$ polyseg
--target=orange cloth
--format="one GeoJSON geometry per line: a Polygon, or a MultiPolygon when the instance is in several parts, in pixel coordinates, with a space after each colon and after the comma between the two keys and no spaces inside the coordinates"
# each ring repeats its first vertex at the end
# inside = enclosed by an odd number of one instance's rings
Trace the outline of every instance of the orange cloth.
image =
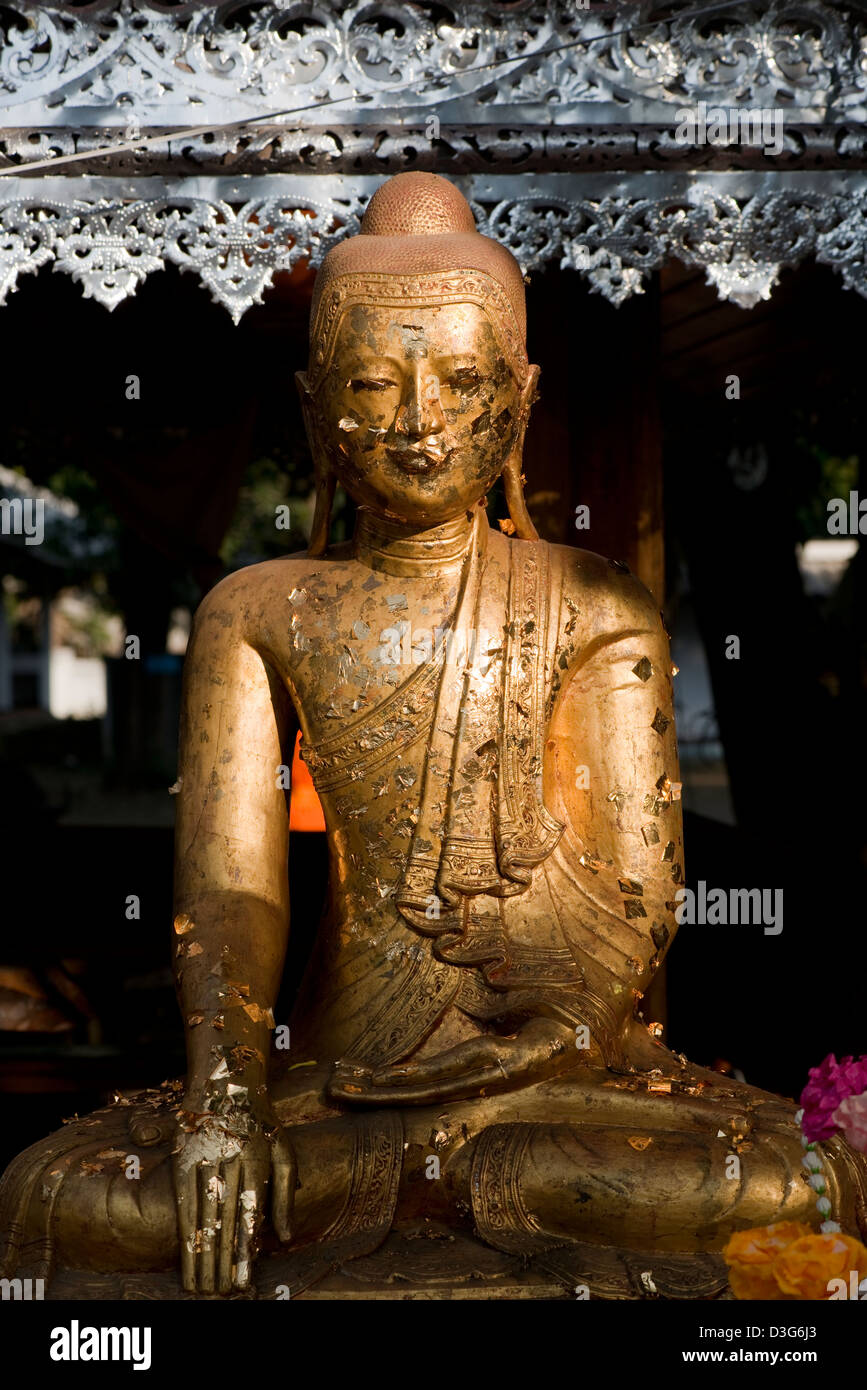
{"type": "Polygon", "coordinates": [[[301,758],[299,752],[301,737],[300,731],[296,739],[291,773],[290,814],[290,832],[299,831],[325,831],[325,822],[321,804],[313,784],[308,768],[301,758]]]}

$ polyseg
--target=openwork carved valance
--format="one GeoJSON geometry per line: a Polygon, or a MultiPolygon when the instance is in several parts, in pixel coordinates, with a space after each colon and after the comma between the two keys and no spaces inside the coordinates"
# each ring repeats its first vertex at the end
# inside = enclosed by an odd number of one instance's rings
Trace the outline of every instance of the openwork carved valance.
{"type": "Polygon", "coordinates": [[[434,4],[286,0],[210,5],[111,0],[82,5],[10,0],[0,11],[0,289],[6,296],[22,275],[49,263],[78,280],[85,294],[112,308],[168,262],[193,271],[236,319],[261,296],[275,272],[309,256],[315,264],[335,239],[354,229],[380,178],[405,168],[434,169],[456,179],[474,205],[481,229],[508,243],[527,271],[549,262],[576,270],[615,304],[641,289],[646,276],[671,256],[704,268],[722,296],[748,306],[768,296],[782,268],[812,255],[838,269],[846,286],[866,293],[864,210],[867,169],[867,0],[666,5],[614,3],[579,8],[578,0],[463,0],[434,4]],[[678,111],[708,107],[779,113],[779,149],[745,141],[685,143],[677,137],[678,111]],[[169,133],[174,137],[137,147],[135,140],[169,133]]]}

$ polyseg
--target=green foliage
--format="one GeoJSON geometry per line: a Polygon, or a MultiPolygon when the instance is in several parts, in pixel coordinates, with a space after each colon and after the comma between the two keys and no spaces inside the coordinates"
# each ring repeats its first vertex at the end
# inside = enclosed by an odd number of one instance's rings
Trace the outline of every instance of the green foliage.
{"type": "MultiPolygon", "coordinates": [[[[292,460],[277,457],[272,455],[255,459],[248,467],[240,490],[236,510],[220,550],[220,557],[227,569],[235,569],[245,565],[279,557],[306,548],[312,525],[315,501],[312,471],[308,456],[302,456],[299,466],[292,467],[292,460]],[[291,525],[289,529],[277,528],[278,507],[289,506],[291,525]]],[[[337,488],[333,505],[331,535],[334,542],[346,539],[352,532],[354,507],[341,488],[337,488]]]]}
{"type": "Polygon", "coordinates": [[[858,437],[858,425],[840,405],[832,416],[813,412],[808,416],[799,412],[796,416],[791,447],[792,475],[796,521],[800,540],[827,536],[828,502],[834,498],[848,499],[850,491],[859,489],[859,455],[847,451],[858,437]]]}
{"type": "Polygon", "coordinates": [[[259,457],[249,464],[240,490],[235,513],[220,550],[220,557],[227,568],[231,569],[262,560],[273,558],[305,547],[312,517],[312,490],[305,495],[293,495],[293,483],[303,485],[303,479],[293,480],[292,471],[273,457],[259,457]],[[275,523],[279,506],[288,506],[290,510],[291,529],[278,529],[275,523]]]}

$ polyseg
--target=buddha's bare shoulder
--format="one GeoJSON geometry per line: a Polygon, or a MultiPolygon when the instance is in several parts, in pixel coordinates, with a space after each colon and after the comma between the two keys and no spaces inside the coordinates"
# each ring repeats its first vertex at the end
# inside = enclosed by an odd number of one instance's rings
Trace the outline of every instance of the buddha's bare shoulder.
{"type": "Polygon", "coordinates": [[[553,583],[559,584],[564,621],[568,622],[570,613],[578,616],[579,623],[588,633],[633,628],[645,630],[658,628],[662,622],[659,607],[647,587],[631,572],[626,564],[577,547],[551,543],[549,547],[553,583]]]}
{"type": "Polygon", "coordinates": [[[196,626],[231,630],[235,637],[254,642],[264,634],[277,614],[286,611],[287,603],[302,604],[307,596],[315,595],[318,599],[337,595],[359,567],[352,558],[349,545],[332,547],[326,556],[314,557],[303,551],[246,566],[229,574],[205,595],[196,612],[196,626]]]}

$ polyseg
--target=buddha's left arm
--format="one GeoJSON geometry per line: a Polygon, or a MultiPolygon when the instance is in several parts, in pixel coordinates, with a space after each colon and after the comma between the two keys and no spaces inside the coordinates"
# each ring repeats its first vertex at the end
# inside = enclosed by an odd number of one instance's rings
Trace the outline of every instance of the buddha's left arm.
{"type": "Polygon", "coordinates": [[[606,1000],[619,1022],[632,1010],[636,991],[645,991],[676,930],[673,902],[683,878],[682,821],[669,640],[656,604],[642,583],[596,556],[576,551],[569,561],[573,609],[580,615],[571,635],[565,622],[558,647],[566,656],[564,677],[549,732],[545,780],[545,804],[566,826],[557,857],[569,871],[568,906],[561,919],[571,947],[592,989],[606,1000]]]}

